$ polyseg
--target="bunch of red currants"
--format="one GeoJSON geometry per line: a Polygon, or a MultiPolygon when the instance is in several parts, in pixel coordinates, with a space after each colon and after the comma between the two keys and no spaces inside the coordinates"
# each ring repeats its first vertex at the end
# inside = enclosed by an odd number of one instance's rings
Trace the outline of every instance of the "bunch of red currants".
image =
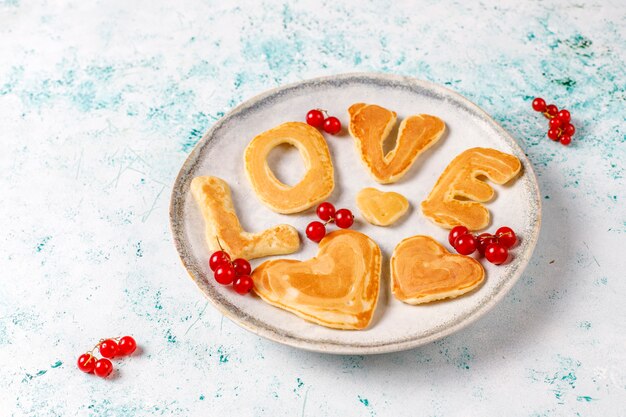
{"type": "Polygon", "coordinates": [[[547,133],[547,136],[554,141],[558,141],[565,146],[569,145],[576,130],[571,121],[571,116],[569,111],[565,109],[559,110],[557,106],[553,104],[547,105],[543,98],[537,97],[532,101],[532,106],[535,111],[540,112],[549,120],[549,129],[547,133]]]}
{"type": "Polygon", "coordinates": [[[351,211],[344,208],[337,210],[335,208],[331,203],[323,202],[317,208],[316,213],[319,219],[325,222],[315,221],[309,223],[306,229],[306,234],[309,239],[315,242],[320,242],[326,234],[326,224],[334,222],[339,228],[344,229],[351,227],[354,221],[354,217],[351,211]]]}
{"type": "Polygon", "coordinates": [[[222,249],[213,253],[209,260],[209,267],[214,273],[214,277],[217,282],[223,285],[233,285],[233,289],[239,294],[244,295],[250,292],[253,287],[253,281],[250,276],[251,272],[251,264],[246,260],[241,258],[237,258],[231,261],[230,255],[222,249]]]}
{"type": "Polygon", "coordinates": [[[110,375],[113,370],[111,359],[117,356],[123,356],[132,354],[137,349],[136,341],[130,336],[124,336],[120,338],[115,338],[101,339],[95,347],[90,351],[79,356],[77,363],[78,368],[85,373],[93,373],[98,376],[104,378],[110,375]],[[98,359],[93,354],[97,348],[104,358],[98,359]]]}
{"type": "Polygon", "coordinates": [[[342,127],[341,123],[338,118],[332,116],[328,116],[326,110],[318,109],[313,109],[308,112],[306,116],[306,123],[318,129],[322,129],[329,134],[334,135],[340,132],[342,127]]]}
{"type": "Polygon", "coordinates": [[[495,234],[485,233],[475,236],[471,234],[466,226],[456,226],[450,231],[448,239],[450,244],[455,248],[457,252],[463,255],[472,255],[476,250],[490,262],[497,265],[504,263],[508,257],[508,250],[516,244],[517,238],[515,232],[510,228],[505,226],[498,228],[495,234]]]}

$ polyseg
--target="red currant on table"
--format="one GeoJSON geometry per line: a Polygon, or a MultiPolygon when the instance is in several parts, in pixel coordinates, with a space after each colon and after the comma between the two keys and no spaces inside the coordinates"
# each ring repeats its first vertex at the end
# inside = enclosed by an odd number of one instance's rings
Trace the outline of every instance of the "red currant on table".
{"type": "Polygon", "coordinates": [[[313,109],[308,112],[306,116],[306,120],[307,124],[317,128],[321,128],[324,124],[324,116],[323,112],[317,109],[313,109]]]}
{"type": "Polygon", "coordinates": [[[485,253],[485,257],[486,257],[488,261],[494,264],[499,265],[503,263],[507,260],[508,256],[508,250],[503,246],[497,243],[492,243],[486,247],[485,253]]]}
{"type": "Polygon", "coordinates": [[[118,345],[116,341],[112,339],[106,339],[99,343],[99,349],[102,356],[106,358],[113,358],[118,352],[118,345]]]}
{"type": "Polygon", "coordinates": [[[565,109],[558,111],[557,118],[560,119],[565,125],[565,123],[569,123],[571,119],[571,116],[569,111],[565,109]]]}
{"type": "Polygon", "coordinates": [[[209,260],[209,265],[211,270],[214,271],[218,268],[217,267],[223,263],[231,261],[230,260],[230,256],[225,251],[221,250],[217,251],[212,254],[209,260]]]}
{"type": "Polygon", "coordinates": [[[571,137],[572,136],[573,136],[576,130],[574,126],[572,124],[568,124],[564,126],[563,130],[563,134],[571,137]]]}
{"type": "Polygon", "coordinates": [[[483,233],[479,235],[478,235],[476,241],[477,239],[477,249],[482,256],[486,255],[485,254],[486,247],[492,243],[497,243],[498,241],[497,237],[489,233],[483,233]]]}
{"type": "Polygon", "coordinates": [[[562,121],[556,117],[549,120],[549,128],[552,129],[557,129],[561,128],[562,125],[562,121]]]}
{"type": "Polygon", "coordinates": [[[86,373],[92,373],[94,370],[97,359],[91,354],[90,353],[86,353],[81,355],[80,355],[77,361],[77,365],[80,370],[86,373]]]}
{"type": "Polygon", "coordinates": [[[335,224],[340,228],[345,229],[350,227],[353,225],[354,219],[353,215],[351,211],[347,209],[341,209],[336,212],[335,217],[335,224]]]}
{"type": "Polygon", "coordinates": [[[118,354],[123,355],[129,355],[133,353],[136,349],[137,345],[136,346],[136,342],[133,337],[129,336],[125,336],[121,338],[120,339],[118,345],[118,354]]]}
{"type": "Polygon", "coordinates": [[[235,273],[237,276],[242,275],[249,275],[251,272],[251,267],[250,263],[246,260],[241,258],[236,258],[232,263],[235,273]]]}
{"type": "Polygon", "coordinates": [[[475,237],[471,234],[467,233],[458,237],[455,242],[455,248],[457,252],[463,255],[469,255],[476,251],[477,243],[475,237]]]}
{"type": "Polygon", "coordinates": [[[112,370],[113,370],[113,366],[110,360],[105,358],[101,358],[103,359],[100,359],[95,363],[94,372],[97,376],[104,378],[111,374],[112,370]]]}
{"type": "Polygon", "coordinates": [[[542,98],[538,97],[533,100],[532,104],[532,108],[536,111],[541,112],[545,112],[546,110],[546,103],[544,99],[542,98]]]}
{"type": "Polygon", "coordinates": [[[459,226],[455,226],[449,233],[449,237],[448,237],[450,245],[454,247],[456,239],[461,236],[469,233],[467,227],[460,225],[459,226]]]}
{"type": "Polygon", "coordinates": [[[335,214],[335,208],[332,204],[327,202],[323,202],[318,206],[316,211],[317,215],[322,221],[326,221],[326,222],[334,218],[335,214]]]}
{"type": "Polygon", "coordinates": [[[307,226],[306,230],[306,234],[309,239],[315,242],[320,242],[326,233],[326,229],[323,223],[317,221],[313,221],[307,226]]]}
{"type": "Polygon", "coordinates": [[[560,142],[561,144],[566,146],[570,144],[572,139],[571,140],[571,136],[567,135],[563,135],[562,137],[561,135],[560,142]]]}
{"type": "Polygon", "coordinates": [[[547,136],[551,139],[555,141],[557,141],[559,138],[561,134],[561,133],[560,129],[558,129],[550,128],[547,133],[547,136]]]}
{"type": "Polygon", "coordinates": [[[226,262],[219,265],[215,271],[214,276],[215,280],[219,283],[223,285],[228,285],[232,283],[236,275],[233,267],[230,263],[226,263],[226,262]]]}
{"type": "Polygon", "coordinates": [[[551,118],[552,117],[556,117],[559,111],[557,106],[553,104],[547,105],[545,113],[551,118]]]}
{"type": "Polygon", "coordinates": [[[341,123],[338,118],[337,118],[333,116],[326,118],[324,121],[323,127],[324,131],[330,134],[334,135],[340,132],[341,130],[341,123]]]}
{"type": "Polygon", "coordinates": [[[233,284],[233,287],[236,292],[242,295],[244,295],[248,293],[252,290],[253,286],[253,282],[252,278],[248,275],[241,275],[236,278],[233,284]]]}
{"type": "Polygon", "coordinates": [[[512,229],[508,227],[504,226],[497,229],[495,236],[499,239],[498,240],[499,244],[508,249],[515,245],[517,240],[516,235],[512,229]]]}

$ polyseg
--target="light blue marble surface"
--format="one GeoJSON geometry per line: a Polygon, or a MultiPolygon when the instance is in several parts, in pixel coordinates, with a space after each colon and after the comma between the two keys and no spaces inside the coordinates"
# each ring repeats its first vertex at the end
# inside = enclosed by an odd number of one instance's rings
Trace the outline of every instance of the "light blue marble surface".
{"type": "Polygon", "coordinates": [[[625,103],[626,7],[622,1],[515,1],[481,2],[318,1],[286,2],[49,1],[0,0],[0,416],[281,416],[626,416],[626,256],[625,103]],[[313,354],[271,343],[237,327],[212,308],[183,270],[172,244],[168,223],[169,191],[179,167],[202,133],[234,105],[270,87],[311,77],[351,71],[378,71],[409,75],[447,85],[482,106],[516,138],[534,163],[544,198],[542,234],[533,258],[521,281],[499,306],[474,325],[437,343],[402,353],[368,357],[313,354]],[[141,354],[118,362],[115,377],[105,381],[78,372],[74,360],[101,336],[133,334],[141,346],[141,354]],[[530,100],[536,93],[571,109],[578,132],[569,149],[545,138],[546,122],[530,110],[530,100]]]}

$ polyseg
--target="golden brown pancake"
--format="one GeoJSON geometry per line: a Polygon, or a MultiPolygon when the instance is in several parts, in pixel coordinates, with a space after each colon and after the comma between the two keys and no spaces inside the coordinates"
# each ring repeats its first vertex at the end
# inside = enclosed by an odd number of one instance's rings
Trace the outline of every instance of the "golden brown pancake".
{"type": "Polygon", "coordinates": [[[400,124],[395,148],[385,154],[382,146],[396,123],[397,116],[395,112],[373,104],[355,103],[349,109],[350,121],[349,130],[355,141],[358,152],[364,164],[376,181],[383,184],[395,182],[405,174],[419,155],[439,140],[445,129],[445,123],[437,117],[425,114],[413,115],[406,118],[400,124]]]}
{"type": "Polygon", "coordinates": [[[191,183],[191,191],[203,215],[206,226],[205,231],[206,241],[211,251],[219,250],[220,246],[230,254],[232,258],[252,259],[266,256],[293,253],[299,248],[300,243],[298,233],[294,227],[284,224],[275,226],[258,233],[250,233],[243,230],[234,208],[229,187],[224,181],[216,177],[204,176],[194,178],[191,183]]]}
{"type": "Polygon", "coordinates": [[[381,252],[377,244],[367,236],[358,232],[349,230],[340,230],[329,234],[321,240],[317,256],[306,261],[288,260],[272,260],[264,262],[253,271],[254,291],[265,301],[275,306],[293,313],[306,320],[328,327],[339,329],[362,329],[368,326],[371,320],[377,303],[381,270],[381,252]]]}
{"type": "Polygon", "coordinates": [[[449,253],[445,248],[429,236],[418,236],[403,239],[395,248],[391,259],[391,285],[393,295],[399,300],[409,304],[420,304],[448,298],[455,298],[472,290],[481,284],[484,279],[484,270],[481,264],[471,257],[449,253]]]}
{"type": "Polygon", "coordinates": [[[300,212],[320,202],[330,195],[334,188],[334,171],[327,143],[321,133],[313,127],[305,123],[297,122],[287,122],[264,132],[255,137],[247,146],[244,154],[245,170],[248,178],[255,192],[262,202],[276,212],[286,214],[300,212]],[[267,162],[267,156],[274,147],[285,143],[290,144],[298,149],[304,161],[306,172],[303,179],[294,186],[289,186],[279,181],[271,170],[267,162]]]}
{"type": "Polygon", "coordinates": [[[489,210],[481,203],[491,200],[494,194],[493,188],[478,177],[483,176],[498,184],[506,183],[515,177],[521,170],[521,163],[517,157],[489,148],[471,148],[458,155],[446,168],[427,197],[421,204],[422,211],[425,216],[441,227],[450,229],[458,225],[464,225],[470,230],[478,230],[487,226],[490,218],[489,210]],[[464,198],[460,201],[457,197],[464,198]]]}
{"type": "Polygon", "coordinates": [[[371,224],[381,226],[388,226],[394,223],[408,211],[409,204],[406,198],[401,194],[394,192],[383,192],[373,188],[363,188],[357,195],[356,200],[357,206],[365,219],[371,224]]]}

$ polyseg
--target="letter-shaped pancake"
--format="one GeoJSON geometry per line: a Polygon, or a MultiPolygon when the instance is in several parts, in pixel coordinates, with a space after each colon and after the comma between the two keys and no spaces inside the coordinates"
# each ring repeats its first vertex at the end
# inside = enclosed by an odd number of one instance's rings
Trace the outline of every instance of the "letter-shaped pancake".
{"type": "Polygon", "coordinates": [[[482,283],[484,279],[484,270],[480,263],[471,257],[449,253],[445,248],[429,236],[413,236],[403,240],[395,247],[391,260],[391,285],[393,295],[399,300],[409,304],[420,304],[447,298],[455,298],[472,290],[482,283]]]}
{"type": "Polygon", "coordinates": [[[334,171],[327,144],[321,133],[313,127],[305,123],[297,122],[287,122],[264,132],[255,137],[247,146],[244,157],[246,174],[254,190],[263,203],[276,212],[286,214],[300,212],[320,202],[330,195],[334,187],[334,171]],[[305,163],[306,172],[303,179],[293,187],[280,182],[271,170],[267,162],[267,156],[274,147],[285,143],[291,144],[298,149],[305,163]]]}
{"type": "Polygon", "coordinates": [[[191,191],[203,215],[206,226],[205,231],[207,244],[212,251],[219,250],[220,244],[230,255],[232,259],[240,257],[248,260],[267,256],[294,253],[299,247],[300,243],[297,231],[294,227],[284,224],[275,226],[258,233],[250,233],[243,230],[235,211],[231,197],[230,190],[226,182],[216,177],[204,176],[194,178],[191,183],[191,191]]]}
{"type": "Polygon", "coordinates": [[[288,260],[272,260],[264,262],[253,271],[254,291],[264,300],[270,304],[293,313],[306,320],[328,327],[340,329],[362,329],[368,326],[371,320],[377,303],[381,270],[381,251],[377,244],[367,236],[358,232],[349,230],[340,230],[329,234],[321,240],[317,256],[306,261],[288,260]]]}
{"type": "Polygon", "coordinates": [[[384,155],[383,145],[395,125],[397,117],[396,113],[380,106],[371,104],[357,103],[349,107],[350,123],[349,130],[355,141],[358,152],[364,164],[377,182],[383,184],[396,182],[407,172],[419,155],[439,140],[445,129],[445,123],[437,117],[425,114],[413,115],[406,118],[400,124],[395,148],[384,155]]]}
{"type": "Polygon", "coordinates": [[[357,206],[365,219],[371,224],[381,226],[388,226],[394,223],[408,211],[409,204],[406,198],[401,194],[394,192],[383,192],[373,188],[363,188],[357,195],[356,200],[357,206]]]}
{"type": "Polygon", "coordinates": [[[521,164],[517,157],[490,148],[471,148],[458,155],[446,168],[427,197],[421,204],[422,211],[425,216],[441,227],[450,229],[458,225],[464,225],[470,230],[478,230],[487,226],[490,218],[489,212],[482,202],[487,202],[493,197],[494,191],[492,187],[476,177],[483,176],[498,184],[504,184],[513,178],[520,172],[521,164]],[[460,200],[455,197],[461,197],[467,200],[460,200]]]}

